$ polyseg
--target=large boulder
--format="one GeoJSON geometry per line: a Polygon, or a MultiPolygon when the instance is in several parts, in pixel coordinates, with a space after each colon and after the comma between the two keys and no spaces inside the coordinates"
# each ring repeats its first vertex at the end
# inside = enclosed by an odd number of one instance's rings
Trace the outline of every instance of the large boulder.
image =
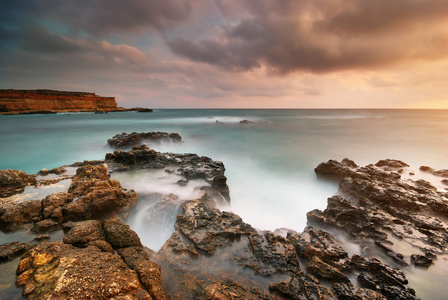
{"type": "Polygon", "coordinates": [[[129,267],[136,272],[140,280],[145,288],[150,294],[153,299],[166,299],[164,290],[162,285],[161,272],[161,267],[150,259],[149,256],[142,247],[134,246],[118,249],[118,253],[129,267]]]}
{"type": "Polygon", "coordinates": [[[63,239],[64,243],[71,244],[82,247],[90,242],[98,240],[106,240],[104,233],[102,229],[102,225],[101,221],[95,220],[87,220],[85,221],[75,222],[71,222],[65,223],[64,227],[70,230],[68,230],[63,239]]]}
{"type": "Polygon", "coordinates": [[[62,213],[65,221],[79,221],[91,219],[98,219],[102,220],[106,219],[121,220],[125,220],[128,216],[131,208],[136,204],[137,194],[134,190],[127,191],[123,190],[118,181],[110,179],[107,174],[107,168],[105,164],[98,164],[96,165],[88,165],[78,168],[77,173],[73,180],[68,192],[79,199],[68,203],[62,207],[62,213]]]}
{"type": "Polygon", "coordinates": [[[175,226],[176,229],[194,243],[195,247],[209,254],[213,254],[218,247],[224,247],[230,245],[242,235],[249,235],[256,232],[251,226],[243,222],[241,218],[233,213],[220,211],[206,204],[196,201],[188,201],[183,206],[183,213],[178,215],[175,226]]]}
{"type": "Polygon", "coordinates": [[[127,225],[119,222],[109,221],[103,221],[102,226],[103,224],[103,229],[106,239],[113,247],[118,248],[123,248],[135,246],[142,247],[140,239],[136,233],[127,225]]]}
{"type": "Polygon", "coordinates": [[[4,169],[6,170],[0,170],[0,198],[7,197],[19,193],[23,192],[26,186],[36,184],[37,180],[36,179],[36,175],[29,175],[25,172],[18,170],[4,169]]]}
{"type": "Polygon", "coordinates": [[[14,203],[0,208],[0,230],[5,231],[15,231],[21,229],[25,229],[32,225],[34,221],[37,222],[41,219],[42,209],[42,205],[40,200],[31,200],[29,201],[14,203]]]}
{"type": "Polygon", "coordinates": [[[42,200],[43,214],[43,219],[47,219],[50,218],[58,223],[62,223],[63,221],[62,207],[68,203],[73,202],[73,195],[66,192],[62,192],[56,193],[51,194],[42,200]]]}
{"type": "Polygon", "coordinates": [[[35,246],[23,255],[17,269],[17,286],[23,288],[23,295],[28,299],[148,299],[152,299],[141,283],[137,274],[126,265],[118,254],[102,252],[96,247],[79,248],[60,242],[44,242],[35,246]]]}

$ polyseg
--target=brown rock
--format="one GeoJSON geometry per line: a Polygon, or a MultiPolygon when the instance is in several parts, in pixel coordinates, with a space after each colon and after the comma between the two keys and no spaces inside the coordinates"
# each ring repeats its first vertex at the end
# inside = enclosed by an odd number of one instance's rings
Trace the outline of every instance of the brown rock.
{"type": "Polygon", "coordinates": [[[95,247],[79,248],[60,242],[44,242],[31,248],[22,258],[17,269],[17,286],[22,287],[24,296],[28,299],[113,299],[152,299],[140,283],[136,273],[129,268],[118,255],[100,251],[95,247]]]}
{"type": "Polygon", "coordinates": [[[307,260],[306,267],[307,271],[312,274],[318,278],[323,279],[329,281],[344,283],[349,283],[350,281],[347,276],[343,274],[340,270],[324,262],[316,256],[312,256],[311,259],[307,260]]]}
{"type": "Polygon", "coordinates": [[[14,203],[9,205],[5,207],[0,208],[0,230],[7,231],[13,231],[21,229],[27,228],[30,223],[37,222],[41,219],[42,206],[40,200],[31,200],[26,202],[14,203]]]}
{"type": "Polygon", "coordinates": [[[217,247],[222,247],[231,245],[235,239],[242,235],[249,235],[256,232],[251,226],[243,222],[239,216],[229,212],[222,212],[206,204],[196,201],[188,201],[183,206],[183,213],[177,217],[175,228],[190,239],[198,249],[204,251],[210,255],[214,253],[217,247]]]}
{"type": "Polygon", "coordinates": [[[302,300],[303,299],[319,299],[317,300],[337,299],[335,295],[329,290],[327,288],[320,284],[318,280],[311,275],[300,273],[293,277],[289,281],[285,281],[277,283],[271,283],[269,286],[270,289],[275,291],[292,299],[302,300]]]}
{"type": "Polygon", "coordinates": [[[126,192],[123,191],[118,181],[109,179],[106,165],[102,164],[96,165],[88,165],[78,168],[77,173],[73,180],[68,192],[79,199],[63,206],[62,211],[65,221],[79,221],[91,219],[98,219],[102,220],[107,219],[123,220],[127,218],[130,210],[134,205],[138,196],[133,190],[126,192]]]}
{"type": "Polygon", "coordinates": [[[138,145],[140,145],[145,142],[154,142],[158,143],[163,142],[181,142],[181,137],[178,133],[156,132],[146,132],[138,133],[134,132],[129,134],[127,133],[123,133],[115,135],[114,137],[108,140],[108,144],[116,148],[132,147],[138,145]]]}
{"type": "Polygon", "coordinates": [[[3,112],[10,113],[38,112],[57,111],[96,111],[94,110],[112,111],[117,110],[117,104],[114,97],[101,97],[92,93],[49,90],[22,90],[4,89],[0,91],[0,107],[2,107],[3,112]]]}
{"type": "Polygon", "coordinates": [[[124,248],[128,247],[137,246],[142,247],[140,239],[136,233],[127,225],[119,222],[109,221],[103,221],[103,228],[106,239],[113,247],[118,248],[124,248]]]}
{"type": "Polygon", "coordinates": [[[84,246],[92,241],[101,240],[105,240],[105,236],[102,229],[102,225],[101,221],[95,220],[88,220],[86,221],[74,222],[70,222],[64,225],[66,228],[70,226],[70,229],[65,235],[63,239],[64,243],[71,244],[78,246],[84,246]]]}
{"type": "Polygon", "coordinates": [[[393,159],[384,159],[386,160],[381,160],[376,163],[375,166],[379,167],[383,167],[398,168],[408,167],[410,166],[402,161],[393,159]]]}
{"type": "Polygon", "coordinates": [[[7,261],[9,261],[21,255],[26,252],[30,247],[31,249],[31,245],[27,243],[23,243],[16,241],[8,243],[7,243],[0,245],[0,263],[7,261]]]}
{"type": "Polygon", "coordinates": [[[50,219],[46,219],[35,223],[35,224],[33,228],[32,227],[31,232],[38,234],[44,233],[47,232],[51,232],[59,229],[62,228],[62,224],[54,221],[55,220],[50,219]]]}
{"type": "Polygon", "coordinates": [[[54,193],[48,196],[42,201],[43,211],[43,218],[45,219],[50,218],[58,223],[62,223],[63,221],[62,206],[73,201],[73,197],[71,194],[64,192],[54,193]]]}
{"type": "Polygon", "coordinates": [[[153,299],[166,299],[164,290],[162,285],[161,272],[161,267],[157,264],[149,259],[149,256],[142,247],[131,246],[133,247],[122,248],[118,250],[118,253],[123,259],[128,266],[137,273],[141,282],[145,288],[150,294],[153,299]]]}
{"type": "Polygon", "coordinates": [[[87,243],[85,247],[94,246],[98,248],[102,251],[104,252],[108,252],[113,254],[114,252],[113,248],[107,241],[98,239],[99,240],[94,240],[87,243]]]}
{"type": "Polygon", "coordinates": [[[15,194],[23,192],[26,186],[36,184],[36,175],[29,175],[23,171],[17,170],[6,169],[4,170],[0,170],[0,198],[4,197],[8,197],[15,194]]]}

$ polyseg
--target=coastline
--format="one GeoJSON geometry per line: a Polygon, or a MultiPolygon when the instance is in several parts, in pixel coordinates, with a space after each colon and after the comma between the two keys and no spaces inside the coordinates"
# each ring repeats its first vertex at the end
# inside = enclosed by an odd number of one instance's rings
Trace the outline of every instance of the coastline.
{"type": "Polygon", "coordinates": [[[129,111],[148,112],[152,112],[152,109],[144,108],[124,108],[118,107],[116,102],[115,97],[105,97],[99,96],[94,93],[51,90],[45,89],[29,90],[0,89],[0,115],[36,114],[46,114],[84,112],[104,113],[111,112],[124,112],[129,111]]]}
{"type": "MultiPolygon", "coordinates": [[[[407,172],[404,163],[392,159],[366,167],[359,167],[350,160],[324,162],[316,168],[316,174],[343,181],[341,190],[352,197],[362,197],[367,206],[356,207],[355,202],[331,196],[326,211],[312,211],[308,213],[309,225],[302,234],[288,229],[286,236],[273,232],[257,230],[234,214],[221,211],[215,202],[226,189],[225,180],[213,180],[217,176],[223,176],[223,166],[205,158],[186,162],[181,173],[188,181],[198,176],[207,180],[211,185],[202,189],[204,193],[198,198],[182,201],[182,210],[178,212],[174,231],[169,239],[158,253],[145,248],[145,261],[150,260],[162,266],[161,280],[165,290],[172,299],[181,299],[222,295],[223,299],[236,293],[242,297],[257,299],[282,296],[296,298],[304,286],[315,286],[308,292],[323,299],[350,297],[360,297],[364,299],[380,299],[379,294],[391,299],[413,299],[413,290],[406,285],[405,275],[397,268],[358,254],[349,255],[337,239],[328,232],[331,228],[345,231],[347,235],[359,234],[353,240],[370,239],[396,262],[411,264],[410,255],[404,256],[394,250],[393,242],[378,231],[373,231],[369,221],[382,226],[400,238],[414,240],[409,235],[409,228],[404,233],[391,226],[413,225],[422,232],[430,233],[434,230],[438,232],[446,227],[439,225],[440,220],[416,218],[421,223],[411,223],[400,214],[395,214],[390,223],[384,218],[369,218],[373,204],[364,200],[370,196],[362,194],[363,188],[347,185],[348,178],[367,181],[372,185],[383,185],[387,183],[395,194],[397,186],[403,185],[400,173],[407,172]],[[214,170],[218,165],[221,171],[207,175],[198,175],[197,170],[214,170]],[[208,272],[202,267],[213,262],[220,262],[208,272]],[[182,274],[186,278],[173,281],[174,274],[182,274]],[[228,273],[229,265],[237,272],[228,273]],[[204,162],[215,167],[204,167],[204,162]],[[353,280],[353,274],[357,275],[357,280],[353,280]]],[[[162,154],[138,145],[131,152],[119,151],[106,155],[106,161],[79,163],[69,167],[72,181],[77,175],[84,184],[100,179],[107,182],[110,175],[116,172],[126,172],[135,169],[167,168],[175,171],[172,166],[192,155],[162,154]],[[84,181],[82,173],[93,174],[106,163],[108,176],[104,177],[104,170],[84,181]]],[[[433,207],[441,209],[437,197],[446,202],[446,195],[434,193],[434,188],[428,183],[418,180],[411,183],[407,181],[406,192],[412,192],[411,184],[416,186],[416,192],[422,197],[426,195],[433,207]]],[[[174,197],[159,198],[161,211],[178,207],[174,197]]],[[[438,248],[420,248],[430,252],[422,253],[434,262],[432,255],[436,255],[447,246],[443,244],[438,248]]],[[[68,234],[76,224],[82,225],[78,208],[73,225],[65,225],[68,234]]],[[[33,223],[47,229],[56,225],[44,219],[33,223]]],[[[88,249],[87,243],[73,242],[74,248],[88,249]]],[[[46,171],[56,177],[62,170],[54,169],[46,171]]],[[[38,255],[46,253],[48,245],[38,248],[38,255]]],[[[383,208],[372,215],[391,214],[383,208]]],[[[73,218],[72,213],[65,213],[62,220],[73,218]]],[[[406,204],[410,196],[404,193],[401,197],[406,204]]],[[[38,182],[45,182],[45,175],[40,174],[38,182]]],[[[374,193],[374,200],[384,198],[374,193]]],[[[96,242],[96,248],[106,245],[96,242]]],[[[35,182],[31,177],[28,181],[31,185],[35,182]]],[[[77,189],[69,187],[69,193],[77,189]]],[[[56,207],[48,211],[52,215],[56,207]]],[[[147,283],[146,291],[152,289],[147,283]]],[[[415,214],[421,210],[410,210],[415,214]]],[[[101,213],[96,217],[103,218],[101,213]]]]}

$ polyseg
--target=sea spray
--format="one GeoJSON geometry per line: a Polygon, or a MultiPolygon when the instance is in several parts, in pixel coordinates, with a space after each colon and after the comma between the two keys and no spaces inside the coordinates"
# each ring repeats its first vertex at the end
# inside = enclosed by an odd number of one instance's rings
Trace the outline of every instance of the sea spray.
{"type": "Polygon", "coordinates": [[[174,224],[176,217],[179,213],[181,203],[185,200],[197,198],[202,194],[198,191],[198,187],[210,185],[202,179],[189,180],[187,184],[183,186],[179,184],[184,178],[176,174],[167,172],[164,170],[152,170],[144,169],[121,172],[116,172],[112,174],[112,178],[119,181],[123,187],[130,189],[134,189],[139,195],[138,203],[132,212],[127,222],[142,240],[143,244],[156,251],[163,245],[170,236],[174,230],[174,224]]]}

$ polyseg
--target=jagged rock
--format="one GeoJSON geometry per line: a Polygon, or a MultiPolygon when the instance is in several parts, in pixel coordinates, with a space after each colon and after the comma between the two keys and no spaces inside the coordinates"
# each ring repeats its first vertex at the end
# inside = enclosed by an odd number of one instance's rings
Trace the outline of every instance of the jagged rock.
{"type": "Polygon", "coordinates": [[[64,205],[62,211],[65,221],[79,221],[93,219],[106,219],[123,220],[127,218],[130,210],[135,204],[138,195],[133,190],[126,192],[122,189],[119,182],[111,179],[107,176],[107,167],[103,164],[99,165],[88,165],[78,168],[77,173],[73,180],[68,192],[79,199],[64,205]]]}
{"type": "Polygon", "coordinates": [[[371,273],[373,277],[366,276],[365,273],[362,277],[358,276],[358,281],[365,287],[373,288],[374,287],[387,298],[396,299],[417,299],[415,296],[415,291],[407,286],[408,282],[404,274],[400,269],[389,266],[382,263],[377,258],[365,258],[356,254],[351,257],[350,263],[353,267],[355,269],[367,271],[371,273]]]}
{"type": "Polygon", "coordinates": [[[9,261],[17,257],[22,255],[24,253],[30,248],[31,248],[31,245],[27,243],[23,243],[16,241],[12,241],[14,242],[11,242],[0,245],[0,263],[4,262],[9,261]]]}
{"type": "Polygon", "coordinates": [[[357,300],[357,299],[368,300],[387,300],[385,299],[387,298],[380,294],[375,291],[370,289],[366,289],[360,288],[355,295],[355,297],[360,297],[358,298],[354,298],[357,300]]]}
{"type": "Polygon", "coordinates": [[[0,230],[5,231],[15,231],[21,229],[25,229],[34,222],[38,222],[41,218],[42,209],[41,200],[31,200],[29,201],[14,203],[0,208],[0,230]]]}
{"type": "Polygon", "coordinates": [[[37,181],[35,175],[29,175],[23,171],[17,170],[6,169],[4,170],[0,170],[0,198],[8,197],[15,194],[22,193],[27,185],[35,185],[37,181]]]}
{"type": "Polygon", "coordinates": [[[426,256],[417,254],[412,254],[411,257],[411,263],[415,265],[416,266],[422,267],[426,267],[426,268],[430,266],[434,263],[432,259],[426,256]]]}
{"type": "Polygon", "coordinates": [[[324,231],[308,225],[301,234],[289,231],[286,238],[291,241],[297,251],[298,255],[308,260],[314,257],[320,258],[325,262],[337,262],[348,257],[347,252],[340,246],[337,243],[333,236],[324,231]]]}
{"type": "Polygon", "coordinates": [[[436,170],[428,166],[421,166],[420,169],[422,171],[430,173],[436,176],[444,177],[448,178],[448,169],[438,170],[436,170]]]}
{"type": "Polygon", "coordinates": [[[359,167],[351,160],[345,158],[341,163],[334,160],[330,160],[327,162],[319,164],[314,170],[318,177],[331,179],[340,180],[347,176],[353,176],[358,173],[354,170],[359,167]]]}
{"type": "Polygon", "coordinates": [[[178,183],[184,185],[188,184],[189,180],[196,179],[203,179],[211,185],[209,186],[203,186],[202,189],[209,194],[210,197],[214,198],[217,203],[230,203],[230,197],[229,190],[226,182],[227,178],[224,176],[225,168],[222,162],[214,161],[208,157],[191,154],[160,153],[144,145],[133,147],[132,151],[114,151],[114,153],[107,153],[105,160],[112,170],[126,170],[135,168],[152,169],[157,169],[168,168],[164,170],[183,177],[178,183]],[[177,168],[174,172],[172,168],[177,168]]]}
{"type": "Polygon", "coordinates": [[[99,239],[95,240],[93,240],[89,242],[85,245],[86,247],[93,246],[97,247],[98,248],[102,251],[105,252],[114,253],[114,250],[112,246],[107,241],[99,239]]]}
{"type": "Polygon", "coordinates": [[[62,228],[62,224],[51,219],[45,219],[43,220],[38,222],[34,224],[30,231],[34,233],[39,234],[47,232],[51,232],[59,229],[62,228]]]}
{"type": "Polygon", "coordinates": [[[101,221],[95,220],[86,220],[88,221],[73,222],[69,222],[64,225],[65,228],[70,228],[63,238],[63,242],[69,244],[74,244],[72,245],[83,247],[90,242],[98,240],[105,240],[106,238],[102,229],[102,225],[101,221]]]}
{"type": "Polygon", "coordinates": [[[337,298],[339,300],[362,300],[362,298],[361,297],[356,295],[355,292],[355,288],[351,282],[344,283],[338,282],[333,282],[331,286],[331,289],[333,293],[337,298]]]}
{"type": "Polygon", "coordinates": [[[340,271],[336,268],[324,262],[316,256],[312,256],[306,263],[306,267],[307,271],[316,277],[322,279],[329,281],[333,281],[337,282],[346,283],[350,282],[347,276],[340,271]]]}
{"type": "Polygon", "coordinates": [[[130,147],[134,146],[139,145],[145,142],[155,142],[159,143],[162,142],[179,142],[182,140],[180,135],[178,133],[156,132],[146,132],[138,133],[134,132],[129,134],[127,133],[123,133],[115,135],[114,137],[108,140],[108,144],[113,147],[118,148],[130,147]]]}
{"type": "Polygon", "coordinates": [[[149,256],[142,247],[132,246],[133,247],[122,248],[118,250],[118,253],[129,267],[136,272],[141,282],[145,288],[150,294],[153,299],[166,299],[164,290],[162,285],[161,272],[161,267],[154,262],[150,260],[149,256]]]}
{"type": "Polygon", "coordinates": [[[28,299],[58,299],[63,298],[82,299],[152,299],[140,282],[136,273],[129,268],[117,254],[102,252],[96,247],[79,248],[60,242],[44,242],[35,246],[23,255],[17,269],[17,286],[22,287],[24,296],[28,299]]]}
{"type": "Polygon", "coordinates": [[[62,223],[63,221],[62,207],[66,204],[73,201],[73,196],[66,192],[62,192],[58,193],[54,193],[48,196],[42,200],[43,214],[42,216],[44,220],[50,218],[58,223],[62,223]]]}
{"type": "Polygon", "coordinates": [[[271,283],[269,286],[270,289],[280,294],[288,297],[292,299],[302,300],[303,299],[319,299],[317,300],[337,299],[335,295],[332,292],[322,285],[321,285],[317,279],[310,275],[302,273],[300,273],[296,276],[292,277],[289,281],[285,281],[277,283],[271,283]]]}
{"type": "Polygon", "coordinates": [[[205,294],[205,299],[218,300],[249,299],[247,300],[270,299],[274,299],[268,295],[262,293],[256,288],[247,289],[235,282],[227,280],[223,282],[214,282],[208,285],[204,288],[205,294]]]}
{"type": "Polygon", "coordinates": [[[247,261],[240,259],[239,263],[246,267],[252,268],[257,273],[263,276],[270,276],[278,273],[289,274],[295,274],[300,271],[300,264],[295,252],[295,249],[289,240],[271,232],[267,232],[263,234],[253,233],[249,237],[249,248],[254,256],[254,258],[247,261]]]}
{"type": "Polygon", "coordinates": [[[40,175],[56,174],[58,175],[63,173],[67,171],[66,170],[64,167],[58,167],[49,170],[45,169],[40,170],[38,173],[40,175]]]}
{"type": "Polygon", "coordinates": [[[106,239],[113,247],[118,248],[124,248],[133,246],[137,246],[142,247],[140,239],[136,233],[127,225],[119,222],[109,221],[103,221],[103,229],[106,239]]]}
{"type": "Polygon", "coordinates": [[[183,206],[183,213],[178,215],[175,226],[177,230],[187,237],[194,243],[196,248],[210,255],[214,253],[217,247],[222,247],[231,245],[233,241],[243,235],[249,235],[256,232],[251,226],[243,222],[239,216],[229,212],[222,212],[203,203],[196,201],[188,201],[183,206]]]}
{"type": "Polygon", "coordinates": [[[402,161],[393,159],[387,159],[383,160],[380,160],[374,165],[378,167],[383,167],[398,168],[409,167],[409,165],[402,161]]]}
{"type": "MultiPolygon", "coordinates": [[[[332,161],[322,164],[323,173],[331,173],[339,179],[339,190],[343,197],[337,196],[329,198],[327,207],[324,211],[314,210],[307,214],[308,220],[311,224],[334,227],[347,233],[347,237],[352,240],[373,239],[380,248],[393,259],[403,265],[407,265],[402,255],[384,247],[385,243],[391,243],[386,232],[390,232],[394,235],[419,248],[424,252],[439,253],[445,253],[448,246],[448,233],[447,224],[440,219],[448,217],[448,199],[446,194],[438,191],[436,187],[424,180],[401,179],[399,174],[390,169],[405,167],[407,164],[394,160],[382,160],[375,165],[370,165],[355,169],[343,162],[332,161]]],[[[421,167],[421,169],[432,172],[430,167],[421,167]]]]}
{"type": "Polygon", "coordinates": [[[148,167],[159,168],[163,168],[165,165],[163,161],[157,161],[157,153],[154,149],[150,149],[145,145],[133,147],[132,151],[114,151],[114,153],[107,153],[105,157],[106,161],[112,161],[118,164],[121,164],[125,166],[134,166],[140,163],[147,163],[148,167]]]}
{"type": "Polygon", "coordinates": [[[359,286],[361,286],[368,289],[375,290],[379,289],[376,282],[375,281],[372,277],[362,272],[357,276],[358,283],[361,285],[359,286]]]}

